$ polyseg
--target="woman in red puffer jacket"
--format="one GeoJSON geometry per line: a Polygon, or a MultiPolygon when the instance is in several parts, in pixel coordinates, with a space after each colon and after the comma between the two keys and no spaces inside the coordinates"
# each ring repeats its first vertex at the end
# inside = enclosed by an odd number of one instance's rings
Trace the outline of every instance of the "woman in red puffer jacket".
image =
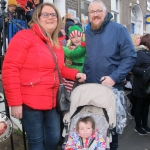
{"type": "Polygon", "coordinates": [[[2,80],[8,104],[11,108],[11,115],[16,118],[22,118],[22,123],[27,135],[29,147],[30,150],[48,150],[46,149],[56,150],[60,137],[60,117],[55,108],[56,106],[56,94],[58,89],[59,83],[58,73],[56,67],[54,60],[46,44],[47,43],[51,48],[56,57],[57,61],[62,77],[74,80],[77,78],[80,78],[80,83],[84,81],[86,77],[85,74],[79,73],[76,70],[70,69],[64,66],[64,53],[62,47],[58,41],[58,33],[60,29],[61,25],[61,18],[58,11],[53,4],[49,3],[42,4],[36,9],[31,21],[30,24],[31,29],[21,31],[14,36],[10,42],[7,51],[4,61],[3,65],[2,74],[2,80]]]}

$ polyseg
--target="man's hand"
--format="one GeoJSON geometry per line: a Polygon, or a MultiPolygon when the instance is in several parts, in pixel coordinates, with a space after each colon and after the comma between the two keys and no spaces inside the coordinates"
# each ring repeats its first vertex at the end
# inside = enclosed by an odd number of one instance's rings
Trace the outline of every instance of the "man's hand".
{"type": "Polygon", "coordinates": [[[111,86],[111,87],[115,85],[114,79],[113,81],[109,76],[103,76],[100,80],[103,85],[111,86]]]}
{"type": "Polygon", "coordinates": [[[22,117],[22,105],[18,105],[20,106],[12,106],[11,109],[11,116],[17,119],[21,119],[22,117]]]}

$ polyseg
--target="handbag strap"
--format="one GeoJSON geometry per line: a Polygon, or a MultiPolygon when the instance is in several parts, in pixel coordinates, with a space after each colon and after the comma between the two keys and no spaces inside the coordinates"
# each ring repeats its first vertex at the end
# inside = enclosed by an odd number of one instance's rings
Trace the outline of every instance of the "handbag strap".
{"type": "Polygon", "coordinates": [[[52,50],[48,44],[46,43],[45,43],[51,53],[53,58],[56,65],[56,68],[57,70],[60,83],[61,84],[63,84],[62,78],[59,70],[57,61],[55,56],[52,50]]]}

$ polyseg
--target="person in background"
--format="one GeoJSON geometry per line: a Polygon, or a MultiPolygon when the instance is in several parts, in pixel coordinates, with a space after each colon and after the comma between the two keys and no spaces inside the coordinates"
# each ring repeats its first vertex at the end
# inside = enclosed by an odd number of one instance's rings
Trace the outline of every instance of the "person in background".
{"type": "Polygon", "coordinates": [[[65,15],[64,20],[65,30],[66,36],[66,40],[68,40],[69,39],[68,34],[69,27],[74,25],[75,24],[73,18],[74,20],[74,17],[72,13],[73,12],[69,12],[65,15]]]}
{"type": "Polygon", "coordinates": [[[85,116],[87,117],[79,118],[79,119],[76,124],[76,128],[74,129],[75,131],[71,133],[66,144],[65,150],[77,150],[86,149],[101,150],[105,150],[106,148],[106,143],[104,139],[100,134],[96,128],[95,125],[95,120],[90,116],[85,116]]]}
{"type": "Polygon", "coordinates": [[[90,28],[90,21],[88,19],[88,24],[86,26],[85,30],[91,29],[90,28]]]}
{"type": "Polygon", "coordinates": [[[30,7],[26,7],[26,11],[28,12],[26,12],[26,16],[27,24],[30,20],[31,22],[32,16],[35,10],[39,5],[43,3],[43,0],[32,0],[33,3],[35,7],[33,9],[30,7]]]}
{"type": "MultiPolygon", "coordinates": [[[[17,1],[15,0],[9,0],[8,3],[8,13],[7,11],[8,17],[13,18],[14,13],[16,8],[18,5],[17,1]]],[[[7,22],[8,20],[6,17],[5,21],[7,22]]]]}
{"type": "MultiPolygon", "coordinates": [[[[1,28],[0,31],[3,32],[3,35],[1,36],[5,35],[6,39],[6,49],[8,45],[9,40],[8,42],[9,32],[9,27],[10,21],[8,20],[10,19],[14,19],[13,18],[15,14],[15,10],[18,5],[19,5],[16,0],[8,0],[8,5],[7,12],[4,14],[5,16],[4,15],[5,19],[5,30],[3,30],[3,25],[2,16],[0,19],[0,25],[1,23],[0,28],[1,28]],[[8,18],[9,16],[9,19],[8,18]]],[[[1,46],[2,46],[2,55],[4,55],[5,51],[4,53],[5,50],[2,45],[3,45],[3,42],[1,46]]]]}
{"type": "Polygon", "coordinates": [[[15,14],[13,18],[13,22],[14,20],[15,22],[16,23],[10,22],[9,27],[9,33],[8,38],[9,42],[10,40],[17,32],[21,30],[21,28],[15,24],[15,23],[19,24],[22,28],[26,29],[27,27],[27,25],[25,15],[25,10],[21,7],[16,7],[14,14],[15,12],[15,14]]]}
{"type": "MultiPolygon", "coordinates": [[[[111,21],[112,15],[112,14],[108,12],[106,7],[103,1],[99,0],[93,0],[90,4],[88,10],[89,17],[90,23],[90,29],[89,29],[85,31],[86,41],[86,55],[83,72],[87,75],[86,83],[91,83],[102,83],[101,84],[117,88],[119,90],[123,90],[124,85],[124,81],[128,73],[130,72],[136,61],[136,57],[137,55],[134,48],[131,38],[126,28],[120,24],[111,21]]],[[[110,144],[110,150],[117,150],[118,146],[118,133],[117,135],[116,130],[114,127],[114,135],[112,135],[112,141],[110,144]]]]}
{"type": "Polygon", "coordinates": [[[11,114],[13,118],[21,119],[24,128],[27,135],[28,145],[29,150],[57,150],[57,146],[59,142],[60,138],[60,116],[56,110],[56,95],[58,90],[59,84],[59,80],[58,73],[54,59],[50,51],[50,48],[54,54],[56,58],[61,75],[64,78],[75,80],[79,78],[79,82],[84,82],[86,75],[82,73],[78,73],[78,71],[74,69],[68,68],[64,66],[64,52],[62,47],[58,40],[58,34],[60,30],[61,26],[61,18],[59,13],[56,7],[52,4],[47,2],[42,4],[38,6],[33,15],[31,21],[29,25],[31,29],[22,30],[15,35],[10,41],[3,65],[2,74],[2,81],[8,104],[9,107],[11,107],[11,114]]]}
{"type": "Polygon", "coordinates": [[[58,36],[59,38],[60,43],[61,42],[63,46],[66,46],[67,42],[64,29],[62,28],[61,28],[58,36]]]}
{"type": "MultiPolygon", "coordinates": [[[[134,45],[136,51],[140,50],[144,50],[145,48],[145,46],[141,45],[140,46],[141,38],[140,34],[131,34],[131,38],[134,45]]],[[[126,81],[125,88],[130,89],[132,89],[133,85],[133,82],[134,76],[133,72],[129,72],[129,73],[126,78],[126,81]]],[[[132,104],[131,115],[134,116],[134,109],[135,107],[136,99],[133,95],[133,92],[131,92],[131,95],[130,93],[129,98],[132,104]]]]}
{"type": "Polygon", "coordinates": [[[141,35],[139,34],[131,34],[131,38],[135,47],[136,51],[143,49],[144,49],[146,48],[142,45],[140,45],[141,39],[141,35]]]}
{"type": "MultiPolygon", "coordinates": [[[[136,51],[143,49],[144,49],[146,48],[142,45],[139,45],[141,40],[141,38],[140,34],[131,34],[131,38],[134,45],[136,51]]],[[[130,89],[132,89],[133,81],[133,73],[131,72],[127,75],[126,80],[125,88],[130,89]]]]}
{"type": "MultiPolygon", "coordinates": [[[[8,2],[8,6],[7,11],[5,15],[6,16],[7,16],[11,19],[14,17],[15,13],[15,9],[16,9],[18,4],[16,0],[9,0],[8,2]]],[[[5,17],[5,24],[6,34],[6,38],[8,35],[8,30],[10,21],[9,21],[7,17],[5,17]]],[[[1,21],[1,23],[2,23],[2,22],[1,21]]],[[[2,28],[2,25],[1,26],[2,28]]],[[[2,29],[1,28],[1,30],[2,30],[2,29]]]]}
{"type": "Polygon", "coordinates": [[[63,36],[67,36],[66,35],[64,28],[60,28],[62,29],[60,30],[63,35],[63,36]]]}
{"type": "Polygon", "coordinates": [[[141,39],[140,45],[144,45],[145,47],[145,49],[138,50],[137,53],[137,57],[136,62],[132,70],[133,74],[134,74],[133,85],[133,94],[135,97],[136,98],[134,110],[134,116],[136,125],[134,130],[136,131],[134,132],[138,132],[139,135],[147,135],[147,133],[150,133],[150,129],[148,125],[148,121],[149,103],[149,98],[144,92],[144,85],[142,79],[143,76],[147,68],[150,67],[150,34],[145,34],[141,39]]]}
{"type": "Polygon", "coordinates": [[[78,25],[81,29],[82,27],[82,25],[79,18],[77,17],[75,18],[74,19],[75,25],[78,25]]]}
{"type": "MultiPolygon", "coordinates": [[[[65,55],[65,65],[70,68],[76,69],[80,72],[83,72],[83,66],[84,64],[86,51],[85,46],[85,42],[83,38],[83,32],[81,28],[77,25],[74,25],[69,28],[68,36],[70,40],[70,43],[66,46],[63,47],[65,55]]],[[[74,81],[65,79],[63,79],[65,87],[66,86],[67,91],[69,92],[71,91],[74,83],[74,81]]]]}

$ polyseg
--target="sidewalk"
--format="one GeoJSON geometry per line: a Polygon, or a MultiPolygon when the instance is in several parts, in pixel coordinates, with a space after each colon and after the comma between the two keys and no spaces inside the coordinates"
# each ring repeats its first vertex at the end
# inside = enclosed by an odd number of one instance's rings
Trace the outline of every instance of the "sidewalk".
{"type": "MultiPolygon", "coordinates": [[[[119,135],[119,146],[118,150],[150,150],[150,134],[147,136],[142,136],[135,132],[134,129],[135,125],[134,118],[132,122],[132,123],[126,127],[122,135],[119,135]]],[[[149,119],[148,124],[150,127],[150,111],[149,114],[149,119]]]]}

